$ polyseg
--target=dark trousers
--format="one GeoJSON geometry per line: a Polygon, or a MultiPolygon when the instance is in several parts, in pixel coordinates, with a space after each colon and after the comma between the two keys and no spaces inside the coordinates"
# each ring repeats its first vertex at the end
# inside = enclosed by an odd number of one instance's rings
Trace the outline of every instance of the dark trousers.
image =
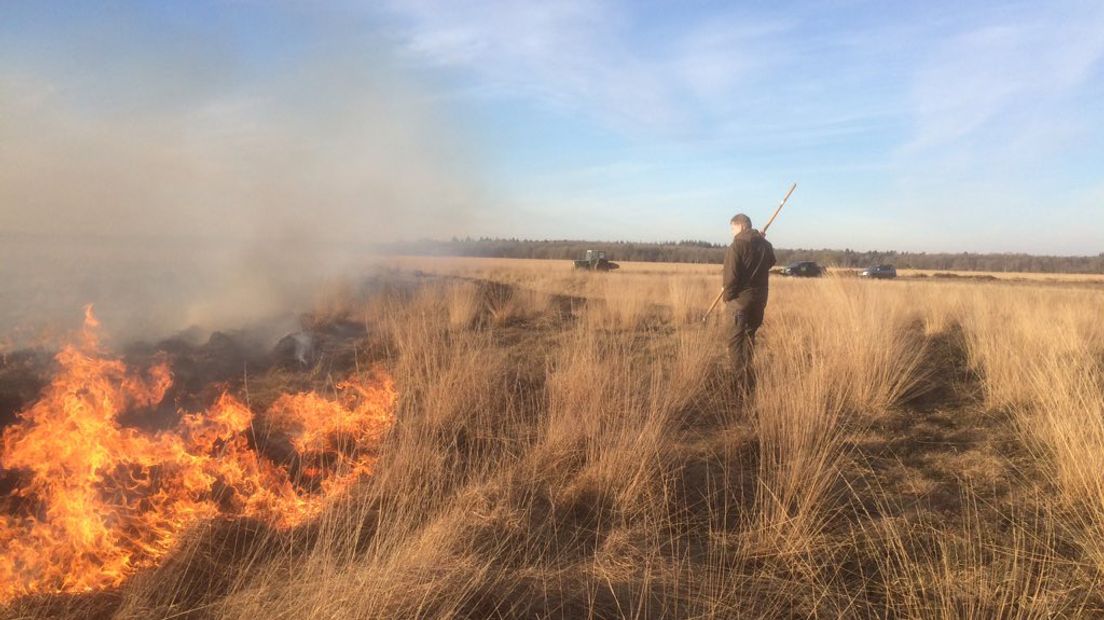
{"type": "Polygon", "coordinates": [[[765,294],[763,299],[744,300],[738,299],[730,303],[732,326],[728,344],[730,359],[736,382],[738,386],[750,390],[754,385],[753,362],[756,332],[763,322],[766,303],[765,294]]]}

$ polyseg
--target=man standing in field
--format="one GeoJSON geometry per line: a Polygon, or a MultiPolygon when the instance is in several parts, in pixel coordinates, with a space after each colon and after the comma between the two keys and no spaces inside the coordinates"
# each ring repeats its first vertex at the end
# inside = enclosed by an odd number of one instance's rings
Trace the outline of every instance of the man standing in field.
{"type": "Polygon", "coordinates": [[[757,231],[752,228],[751,219],[741,212],[730,220],[733,240],[725,253],[723,279],[723,299],[728,307],[732,322],[732,330],[729,342],[729,353],[738,384],[746,390],[752,387],[752,361],[755,335],[763,320],[768,297],[768,283],[769,271],[776,261],[772,245],[757,231]]]}

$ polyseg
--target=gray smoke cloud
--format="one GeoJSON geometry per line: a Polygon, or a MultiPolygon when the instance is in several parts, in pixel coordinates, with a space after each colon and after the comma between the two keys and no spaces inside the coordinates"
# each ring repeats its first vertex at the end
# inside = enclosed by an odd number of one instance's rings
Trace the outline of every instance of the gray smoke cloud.
{"type": "Polygon", "coordinates": [[[262,59],[243,59],[228,40],[210,31],[158,33],[128,31],[126,19],[80,27],[50,55],[28,53],[0,67],[0,334],[25,334],[45,326],[73,324],[83,303],[96,303],[106,327],[124,336],[149,338],[192,325],[215,329],[303,306],[319,281],[364,267],[373,242],[461,233],[475,206],[486,201],[467,162],[476,158],[415,83],[402,79],[383,46],[322,29],[307,48],[262,59]]]}

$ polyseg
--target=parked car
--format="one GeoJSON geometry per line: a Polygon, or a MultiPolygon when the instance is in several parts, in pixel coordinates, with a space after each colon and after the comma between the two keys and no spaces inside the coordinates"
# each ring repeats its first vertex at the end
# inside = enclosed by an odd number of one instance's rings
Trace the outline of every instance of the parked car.
{"type": "Polygon", "coordinates": [[[877,265],[868,268],[860,272],[860,277],[879,279],[889,279],[897,277],[897,273],[895,267],[892,265],[877,265]]]}
{"type": "Polygon", "coordinates": [[[815,261],[800,261],[791,264],[785,267],[781,271],[782,275],[798,277],[817,277],[823,275],[824,271],[815,261]]]}

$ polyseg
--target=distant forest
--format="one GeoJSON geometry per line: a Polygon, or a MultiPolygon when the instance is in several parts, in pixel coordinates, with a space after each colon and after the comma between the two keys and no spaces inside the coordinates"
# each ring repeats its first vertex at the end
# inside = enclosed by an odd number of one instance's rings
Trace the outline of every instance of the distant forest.
{"type": "MultiPolygon", "coordinates": [[[[604,250],[611,260],[658,262],[706,263],[722,263],[725,246],[702,241],[686,241],[655,243],[629,242],[600,242],[569,240],[541,240],[478,238],[454,238],[448,241],[428,240],[390,244],[382,249],[389,253],[424,255],[568,260],[582,257],[587,249],[604,250]]],[[[1022,254],[940,253],[819,249],[776,249],[778,264],[786,264],[800,260],[812,260],[826,266],[849,268],[862,268],[877,264],[891,264],[899,268],[974,271],[1103,274],[1104,270],[1104,252],[1095,256],[1041,256],[1022,254]]]]}

